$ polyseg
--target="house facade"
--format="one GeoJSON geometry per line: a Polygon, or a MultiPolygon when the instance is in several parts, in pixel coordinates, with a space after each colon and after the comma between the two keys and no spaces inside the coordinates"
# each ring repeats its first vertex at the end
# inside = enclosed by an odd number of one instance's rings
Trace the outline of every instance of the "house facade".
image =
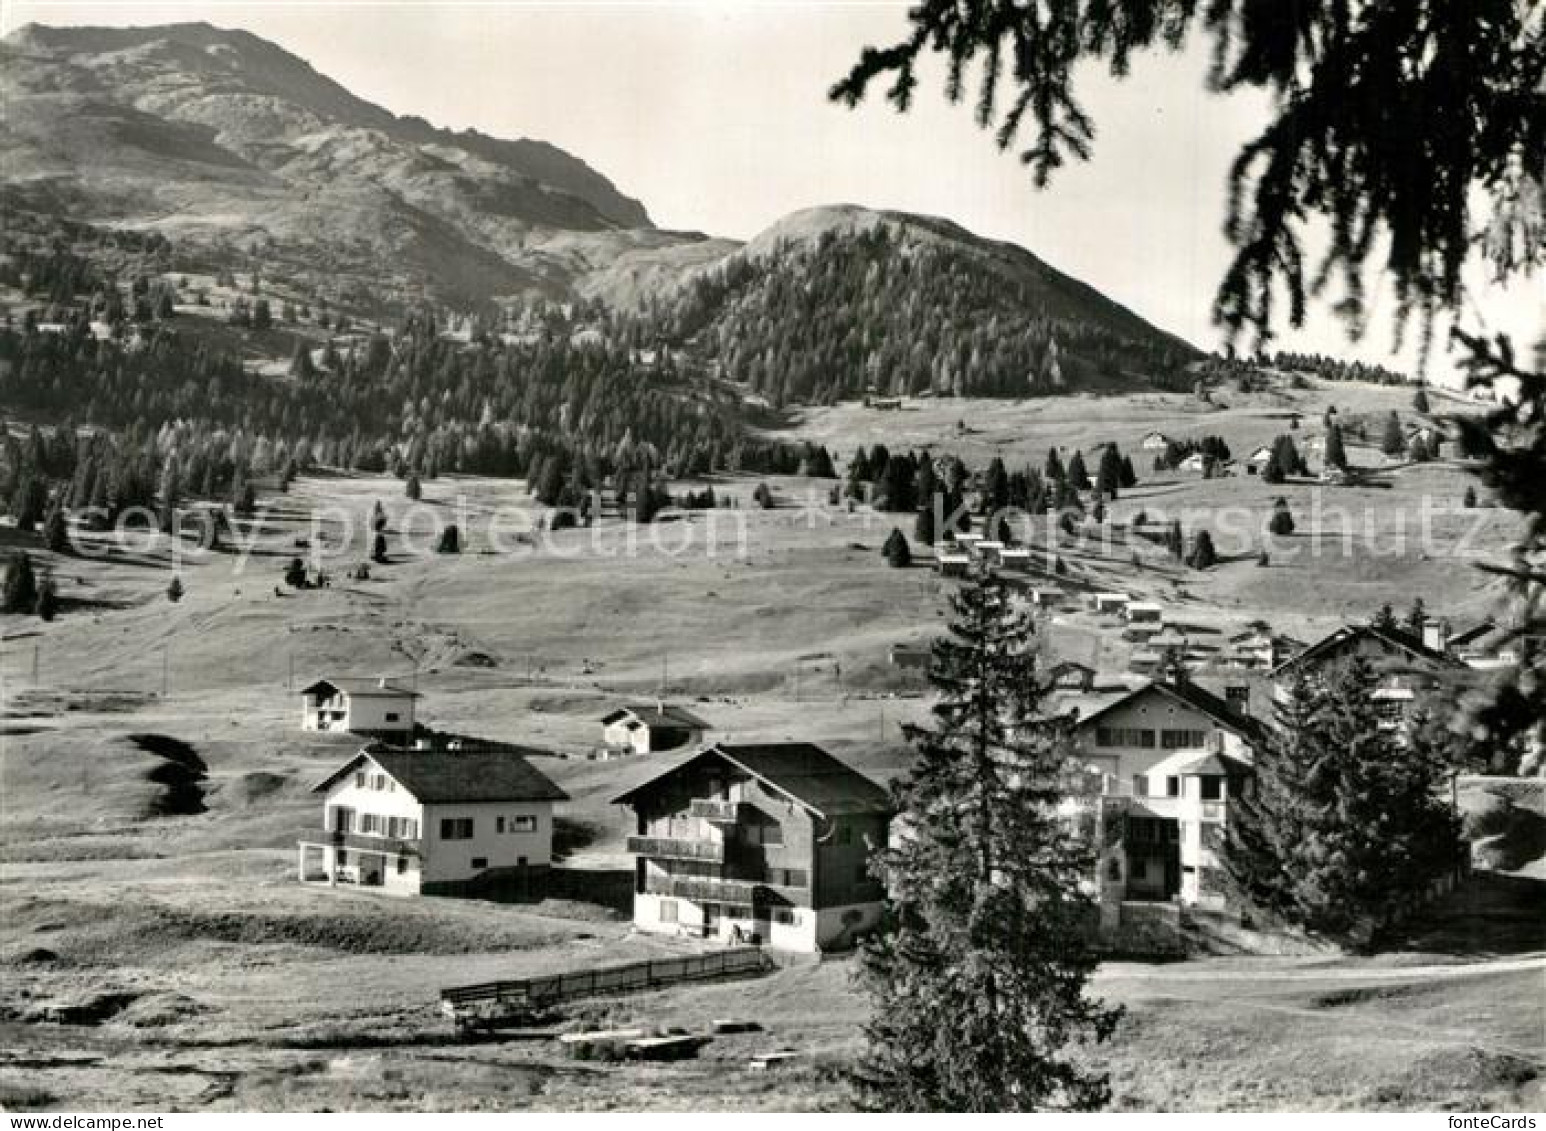
{"type": "Polygon", "coordinates": [[[400,739],[414,732],[417,692],[385,678],[334,677],[319,680],[301,689],[303,705],[302,728],[311,731],[333,731],[400,739]]]}
{"type": "Polygon", "coordinates": [[[602,717],[603,741],[608,748],[639,754],[674,750],[700,745],[711,727],[707,722],[681,707],[659,702],[653,704],[628,704],[615,709],[602,717]]]}
{"type": "Polygon", "coordinates": [[[1222,906],[1223,897],[1217,853],[1227,819],[1229,801],[1248,775],[1261,730],[1253,719],[1205,689],[1184,680],[1148,682],[1077,721],[1073,733],[1079,763],[1100,774],[1100,792],[1081,801],[1093,818],[1099,853],[1099,892],[1103,915],[1127,901],[1178,901],[1187,905],[1222,906]]]}
{"type": "Polygon", "coordinates": [[[324,799],[321,830],[299,838],[299,878],[304,882],[356,885],[402,895],[478,895],[520,899],[540,898],[552,860],[554,803],[568,799],[563,791],[519,754],[397,749],[368,745],[313,788],[324,799]]]}
{"type": "Polygon", "coordinates": [[[1459,671],[1465,666],[1452,655],[1427,646],[1422,639],[1398,629],[1366,624],[1340,628],[1276,667],[1271,674],[1275,699],[1285,701],[1300,674],[1314,681],[1324,680],[1340,665],[1358,656],[1370,663],[1377,679],[1372,695],[1387,724],[1400,729],[1407,724],[1422,701],[1434,690],[1446,672],[1459,671]]]}
{"type": "Polygon", "coordinates": [[[639,929],[655,933],[755,942],[785,950],[809,953],[847,948],[879,922],[885,895],[883,885],[870,875],[872,851],[885,846],[892,812],[887,791],[816,745],[794,742],[750,745],[717,744],[684,758],[614,799],[633,808],[636,829],[627,846],[636,858],[634,921],[639,929]]]}

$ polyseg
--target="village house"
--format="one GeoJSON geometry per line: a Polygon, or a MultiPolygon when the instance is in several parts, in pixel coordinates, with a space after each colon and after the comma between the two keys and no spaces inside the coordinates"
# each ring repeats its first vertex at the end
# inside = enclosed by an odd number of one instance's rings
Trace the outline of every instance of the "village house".
{"type": "Polygon", "coordinates": [[[1031,605],[1039,609],[1045,609],[1061,603],[1065,595],[1061,589],[1048,587],[1035,587],[1026,591],[1026,597],[1031,605]]]}
{"type": "Polygon", "coordinates": [[[1176,470],[1199,474],[1205,471],[1207,464],[1207,457],[1200,451],[1188,455],[1176,465],[1176,470]]]}
{"type": "Polygon", "coordinates": [[[683,708],[662,702],[651,704],[626,704],[609,712],[601,718],[604,745],[612,750],[638,754],[676,750],[684,747],[701,745],[705,734],[713,728],[707,722],[683,708]]]}
{"type": "Polygon", "coordinates": [[[952,552],[940,550],[936,552],[935,562],[939,573],[943,576],[964,576],[968,572],[971,562],[970,556],[965,553],[952,552]]]}
{"type": "Polygon", "coordinates": [[[1101,847],[1100,885],[1103,914],[1125,901],[1177,900],[1188,905],[1219,906],[1222,902],[1215,855],[1227,815],[1227,801],[1247,776],[1261,733],[1258,722],[1202,687],[1184,680],[1150,682],[1102,705],[1074,723],[1074,738],[1080,763],[1100,774],[1101,794],[1084,800],[1095,816],[1097,843],[1101,847]]]}
{"type": "Polygon", "coordinates": [[[322,829],[299,839],[298,877],[304,882],[360,885],[392,894],[461,895],[516,899],[541,899],[551,864],[554,802],[567,800],[565,793],[517,752],[471,752],[423,749],[404,750],[374,744],[365,747],[312,789],[324,797],[322,829]]]}
{"type": "Polygon", "coordinates": [[[1130,625],[1149,625],[1157,628],[1163,625],[1164,607],[1154,602],[1131,602],[1126,607],[1124,611],[1126,619],[1130,625]]]}
{"type": "Polygon", "coordinates": [[[1048,688],[1058,692],[1073,692],[1088,693],[1092,691],[1097,673],[1094,667],[1075,661],[1063,661],[1051,666],[1048,675],[1048,688]]]}
{"type": "Polygon", "coordinates": [[[1024,570],[1029,568],[1032,558],[1032,551],[1026,547],[1006,546],[997,552],[999,564],[1002,568],[1024,570]]]}
{"type": "Polygon", "coordinates": [[[872,853],[887,842],[891,805],[886,790],[819,747],[810,743],[787,742],[749,745],[720,743],[684,758],[613,799],[635,810],[635,834],[628,839],[628,850],[637,856],[633,922],[647,932],[760,943],[785,950],[809,953],[849,948],[879,921],[885,889],[870,873],[872,853]]]}
{"type": "Polygon", "coordinates": [[[412,734],[415,726],[415,706],[418,695],[414,690],[387,679],[331,677],[319,680],[301,689],[303,711],[302,728],[311,731],[335,731],[400,740],[412,734]]]}
{"type": "Polygon", "coordinates": [[[1403,727],[1446,672],[1464,668],[1455,657],[1427,646],[1421,639],[1402,630],[1367,624],[1340,628],[1281,664],[1271,672],[1275,698],[1284,702],[1289,696],[1295,680],[1301,673],[1313,681],[1323,680],[1340,664],[1358,655],[1370,662],[1378,682],[1372,694],[1388,726],[1403,727]]]}
{"type": "Polygon", "coordinates": [[[1089,600],[1090,607],[1098,614],[1110,614],[1123,615],[1131,599],[1130,595],[1120,592],[1097,592],[1090,595],[1089,600]]]}
{"type": "Polygon", "coordinates": [[[1272,447],[1262,446],[1255,449],[1244,461],[1248,474],[1260,474],[1271,460],[1272,454],[1272,447]]]}
{"type": "Polygon", "coordinates": [[[1141,450],[1150,451],[1163,451],[1169,446],[1170,438],[1161,431],[1151,431],[1144,436],[1140,443],[1141,450]]]}

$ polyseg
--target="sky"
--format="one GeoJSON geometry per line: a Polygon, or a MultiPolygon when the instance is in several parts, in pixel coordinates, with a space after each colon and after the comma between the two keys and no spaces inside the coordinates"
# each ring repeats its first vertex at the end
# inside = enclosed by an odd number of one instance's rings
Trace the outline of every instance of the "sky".
{"type": "MultiPolygon", "coordinates": [[[[1048,189],[1037,191],[1027,169],[975,125],[969,105],[946,102],[937,69],[925,76],[910,114],[899,115],[875,93],[858,111],[830,103],[825,93],[868,45],[890,44],[905,33],[906,0],[720,0],[713,2],[309,2],[262,0],[169,3],[0,0],[0,29],[25,23],[139,25],[195,20],[244,29],[279,43],[355,93],[400,114],[415,114],[441,126],[550,141],[584,160],[645,205],[657,226],[745,239],[802,206],[844,202],[944,216],[981,235],[1014,242],[1206,350],[1222,344],[1208,312],[1231,251],[1222,233],[1228,163],[1268,118],[1266,99],[1214,96],[1204,90],[1205,55],[1200,45],[1181,54],[1145,57],[1123,81],[1092,69],[1080,77],[1082,101],[1098,127],[1093,161],[1061,169],[1048,189]]],[[[1354,344],[1323,301],[1302,332],[1281,334],[1279,345],[1411,369],[1415,350],[1393,353],[1389,295],[1374,288],[1374,316],[1364,340],[1354,344]]],[[[1479,286],[1466,326],[1510,331],[1529,343],[1541,331],[1546,292],[1539,277],[1505,291],[1479,286]]],[[[1444,380],[1451,366],[1441,355],[1430,363],[1430,378],[1444,380]]]]}

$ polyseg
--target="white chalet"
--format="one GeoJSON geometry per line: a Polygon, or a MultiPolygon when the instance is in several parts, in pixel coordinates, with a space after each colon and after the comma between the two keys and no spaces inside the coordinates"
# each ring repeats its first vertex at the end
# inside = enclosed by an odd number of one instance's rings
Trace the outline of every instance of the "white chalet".
{"type": "Polygon", "coordinates": [[[302,689],[303,709],[302,727],[307,730],[348,732],[370,736],[399,737],[413,733],[415,723],[415,703],[418,697],[416,691],[384,678],[348,678],[338,677],[319,680],[302,689]]]}
{"type": "Polygon", "coordinates": [[[648,704],[625,704],[611,711],[601,718],[604,745],[611,748],[639,754],[679,749],[702,744],[705,733],[712,729],[709,723],[681,707],[661,702],[648,704]]]}
{"type": "Polygon", "coordinates": [[[323,830],[299,838],[299,878],[304,882],[355,884],[393,894],[473,895],[523,899],[541,898],[552,857],[553,806],[568,796],[518,753],[396,749],[367,745],[313,789],[324,797],[323,830]]]}

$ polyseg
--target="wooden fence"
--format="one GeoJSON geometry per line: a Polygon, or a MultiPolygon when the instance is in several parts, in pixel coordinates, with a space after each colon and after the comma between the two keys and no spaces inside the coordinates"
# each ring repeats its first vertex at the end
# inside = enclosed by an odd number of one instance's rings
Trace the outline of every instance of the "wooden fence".
{"type": "Polygon", "coordinates": [[[442,1009],[451,1014],[484,1007],[539,1007],[587,997],[640,991],[678,983],[759,974],[773,967],[774,963],[760,948],[746,946],[679,958],[659,959],[549,976],[444,988],[441,992],[442,1009]]]}

